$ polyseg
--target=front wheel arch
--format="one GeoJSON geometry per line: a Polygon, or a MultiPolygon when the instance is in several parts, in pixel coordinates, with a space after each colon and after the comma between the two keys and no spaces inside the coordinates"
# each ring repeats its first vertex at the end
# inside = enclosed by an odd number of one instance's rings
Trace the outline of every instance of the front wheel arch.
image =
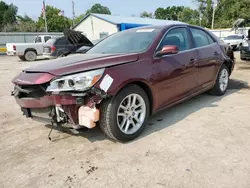
{"type": "Polygon", "coordinates": [[[32,51],[36,53],[37,56],[37,52],[36,49],[32,48],[27,48],[24,53],[24,54],[28,52],[28,51],[32,51]]]}
{"type": "Polygon", "coordinates": [[[143,89],[147,96],[149,101],[150,107],[150,115],[154,114],[153,113],[154,105],[154,96],[152,90],[149,86],[149,85],[142,81],[131,81],[133,82],[129,82],[125,84],[121,87],[120,86],[119,90],[114,94],[117,95],[124,89],[130,85],[134,85],[138,86],[142,89],[143,89]]]}
{"type": "MultiPolygon", "coordinates": [[[[129,84],[118,93],[114,96],[104,100],[100,105],[100,117],[99,124],[103,132],[109,137],[113,140],[123,142],[127,142],[132,140],[139,136],[145,127],[147,122],[147,118],[148,118],[150,112],[150,108],[149,101],[146,94],[143,89],[138,86],[133,84],[134,85],[129,84]],[[133,95],[133,94],[137,94],[138,95],[143,99],[145,106],[145,118],[143,122],[140,126],[135,132],[127,133],[122,132],[122,131],[117,123],[118,119],[117,118],[117,114],[120,107],[119,107],[121,103],[126,97],[126,96],[133,95]]],[[[136,109],[138,108],[134,108],[134,110],[136,109]]],[[[126,108],[125,111],[127,111],[126,108]]]]}
{"type": "MultiPolygon", "coordinates": [[[[232,72],[233,62],[232,61],[234,60],[229,59],[231,60],[225,60],[223,64],[227,66],[229,70],[229,76],[230,76],[232,72]]],[[[234,57],[233,56],[233,58],[234,58],[234,57]]]]}

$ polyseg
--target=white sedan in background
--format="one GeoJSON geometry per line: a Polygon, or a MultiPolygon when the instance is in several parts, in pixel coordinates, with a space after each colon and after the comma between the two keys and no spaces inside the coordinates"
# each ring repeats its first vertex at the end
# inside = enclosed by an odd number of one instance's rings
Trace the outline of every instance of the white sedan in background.
{"type": "Polygon", "coordinates": [[[224,42],[229,44],[232,48],[233,50],[237,50],[240,49],[240,48],[242,45],[244,38],[245,38],[244,35],[240,34],[236,34],[234,35],[230,35],[223,39],[224,42]]]}

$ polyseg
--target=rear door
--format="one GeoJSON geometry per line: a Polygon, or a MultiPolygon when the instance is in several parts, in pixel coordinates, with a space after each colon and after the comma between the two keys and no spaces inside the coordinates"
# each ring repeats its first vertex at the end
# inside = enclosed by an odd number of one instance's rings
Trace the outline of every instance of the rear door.
{"type": "Polygon", "coordinates": [[[155,83],[155,87],[158,92],[156,99],[156,105],[158,109],[162,108],[192,93],[197,86],[197,72],[195,56],[195,51],[192,47],[191,37],[188,28],[184,26],[185,27],[179,27],[173,28],[167,31],[160,44],[156,51],[161,50],[163,46],[171,45],[175,45],[179,48],[179,52],[176,54],[167,55],[157,58],[155,58],[153,68],[153,74],[152,78],[155,83]]]}
{"type": "Polygon", "coordinates": [[[197,62],[198,72],[198,83],[197,83],[199,87],[206,87],[210,85],[216,78],[221,59],[221,50],[218,44],[207,32],[197,28],[191,27],[190,30],[193,37],[194,44],[197,62]]]}
{"type": "Polygon", "coordinates": [[[35,43],[42,43],[42,39],[41,36],[37,36],[35,39],[35,43]]]}

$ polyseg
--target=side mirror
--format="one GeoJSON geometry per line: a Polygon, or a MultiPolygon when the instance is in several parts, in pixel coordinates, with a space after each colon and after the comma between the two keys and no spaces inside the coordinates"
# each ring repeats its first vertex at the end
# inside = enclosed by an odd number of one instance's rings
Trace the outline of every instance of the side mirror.
{"type": "Polygon", "coordinates": [[[156,54],[158,57],[171,54],[177,54],[179,51],[178,47],[174,45],[165,45],[167,46],[163,46],[162,50],[158,51],[156,54]]]}

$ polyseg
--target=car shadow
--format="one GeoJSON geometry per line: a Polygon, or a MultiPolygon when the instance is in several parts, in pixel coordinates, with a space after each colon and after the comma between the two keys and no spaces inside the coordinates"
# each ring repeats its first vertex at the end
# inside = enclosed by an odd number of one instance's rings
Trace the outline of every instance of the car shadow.
{"type": "MultiPolygon", "coordinates": [[[[219,96],[214,96],[204,93],[177,105],[168,109],[162,111],[156,114],[149,118],[147,125],[144,131],[136,140],[138,140],[160,130],[165,129],[179,122],[199,110],[208,107],[218,107],[215,103],[228,96],[242,89],[250,89],[248,83],[244,81],[234,79],[230,79],[227,93],[223,96],[217,97],[219,96]]],[[[52,132],[51,138],[53,143],[54,142],[69,138],[72,136],[78,136],[83,137],[87,139],[91,142],[101,141],[110,139],[106,136],[104,134],[98,125],[95,128],[91,129],[84,128],[79,130],[77,134],[73,132],[66,128],[58,127],[54,127],[54,129],[60,132],[66,133],[66,134],[54,137],[52,132]]],[[[46,127],[51,128],[51,125],[46,125],[46,127]]]]}
{"type": "Polygon", "coordinates": [[[249,70],[250,69],[250,65],[246,66],[242,66],[238,67],[238,70],[249,70]]]}
{"type": "MultiPolygon", "coordinates": [[[[87,139],[92,143],[98,141],[106,140],[109,139],[102,131],[100,127],[97,125],[96,127],[92,129],[84,128],[84,127],[80,129],[76,130],[71,130],[73,129],[66,128],[59,126],[54,126],[53,129],[59,132],[60,136],[54,136],[53,134],[53,130],[50,136],[52,142],[55,142],[66,139],[73,136],[78,137],[83,137],[87,139]],[[66,133],[64,134],[60,134],[61,133],[66,133]]],[[[46,127],[50,129],[52,128],[52,125],[47,124],[46,127]]]]}
{"type": "Polygon", "coordinates": [[[216,103],[222,99],[235,93],[242,89],[250,89],[250,88],[247,82],[241,80],[231,79],[230,79],[227,93],[225,95],[221,96],[213,96],[209,94],[205,93],[197,96],[182,103],[178,104],[175,106],[160,112],[156,114],[149,118],[147,127],[146,127],[144,132],[142,133],[138,139],[140,139],[149,135],[153,133],[169,127],[181,121],[186,118],[190,115],[204,108],[213,108],[218,106],[216,103]]]}
{"type": "Polygon", "coordinates": [[[40,57],[38,58],[34,61],[25,61],[18,59],[17,63],[18,62],[22,63],[25,62],[31,63],[38,62],[47,60],[51,60],[48,58],[40,57]]]}

